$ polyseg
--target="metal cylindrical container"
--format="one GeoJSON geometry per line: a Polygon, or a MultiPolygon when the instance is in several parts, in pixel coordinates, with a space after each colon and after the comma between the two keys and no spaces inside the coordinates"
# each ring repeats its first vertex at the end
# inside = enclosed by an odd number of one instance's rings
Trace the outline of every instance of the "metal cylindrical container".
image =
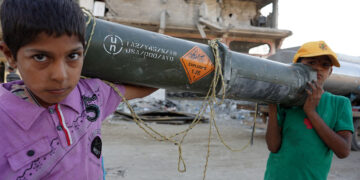
{"type": "MultiPolygon", "coordinates": [[[[178,91],[185,91],[203,94],[207,93],[214,76],[215,62],[211,46],[168,36],[136,28],[126,26],[94,18],[88,21],[86,36],[87,43],[85,60],[82,75],[89,77],[95,77],[117,83],[124,83],[168,89],[178,91]]],[[[311,71],[308,67],[299,65],[288,65],[259,58],[231,51],[224,44],[218,43],[219,47],[219,51],[224,78],[226,97],[233,99],[241,99],[262,102],[266,102],[301,105],[304,98],[304,90],[307,81],[316,79],[316,75],[312,75],[311,71]]],[[[224,93],[220,89],[222,84],[218,82],[218,87],[216,87],[218,94],[224,93]]]]}
{"type": "Polygon", "coordinates": [[[333,68],[333,71],[331,75],[324,85],[324,89],[335,94],[342,95],[346,95],[353,94],[359,96],[360,94],[360,57],[356,57],[343,55],[341,54],[337,54],[338,58],[340,62],[340,68],[336,67],[333,68]]]}
{"type": "Polygon", "coordinates": [[[117,82],[148,86],[180,91],[188,91],[200,93],[206,93],[213,78],[214,60],[211,48],[207,45],[184,40],[144,30],[102,20],[96,18],[96,26],[90,23],[87,28],[87,37],[89,45],[85,59],[82,73],[84,76],[101,78],[113,82],[117,82]]]}
{"type": "Polygon", "coordinates": [[[301,64],[285,64],[254,57],[249,58],[249,56],[240,53],[232,52],[231,69],[231,76],[226,93],[228,98],[255,101],[259,101],[271,103],[277,103],[293,105],[302,105],[305,101],[306,95],[305,91],[306,83],[313,80],[316,80],[316,73],[308,66],[301,64]]]}

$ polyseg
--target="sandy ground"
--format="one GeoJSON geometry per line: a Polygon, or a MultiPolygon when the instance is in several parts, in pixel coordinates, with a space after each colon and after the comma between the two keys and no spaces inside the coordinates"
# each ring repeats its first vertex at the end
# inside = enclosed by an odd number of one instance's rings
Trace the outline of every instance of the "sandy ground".
{"type": "MultiPolygon", "coordinates": [[[[106,178],[109,180],[125,179],[124,180],[202,180],[206,156],[209,127],[208,123],[200,124],[190,131],[183,145],[183,149],[182,153],[185,161],[187,171],[183,173],[178,172],[177,168],[178,160],[178,147],[174,144],[170,142],[160,142],[153,139],[149,136],[134,123],[120,120],[115,120],[118,118],[112,118],[104,123],[102,131],[103,135],[103,152],[105,165],[107,173],[106,178]]],[[[232,152],[223,146],[215,134],[212,137],[210,156],[206,176],[206,180],[236,180],[240,179],[255,180],[259,180],[263,179],[267,159],[269,152],[267,149],[265,141],[265,131],[260,128],[256,132],[253,146],[249,147],[242,152],[232,152]]],[[[360,180],[360,152],[353,151],[349,157],[345,159],[339,159],[334,156],[331,171],[328,177],[329,180],[360,180]]],[[[251,133],[250,128],[242,123],[238,120],[226,119],[217,122],[222,135],[227,143],[234,148],[240,148],[248,143],[251,133]]],[[[151,123],[151,126],[160,132],[169,135],[187,128],[189,125],[168,125],[151,123]]]]}

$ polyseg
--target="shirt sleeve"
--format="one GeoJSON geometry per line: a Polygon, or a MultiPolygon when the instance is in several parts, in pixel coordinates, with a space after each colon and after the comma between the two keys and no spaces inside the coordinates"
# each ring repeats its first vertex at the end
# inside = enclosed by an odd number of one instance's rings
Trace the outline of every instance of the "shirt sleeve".
{"type": "Polygon", "coordinates": [[[344,97],[342,97],[343,101],[342,102],[344,103],[340,103],[340,106],[339,106],[341,110],[337,115],[338,117],[336,122],[334,128],[335,131],[348,130],[354,132],[353,119],[352,114],[352,110],[350,100],[344,97]]]}
{"type": "MultiPolygon", "coordinates": [[[[122,100],[121,96],[114,90],[114,88],[104,82],[100,80],[98,80],[98,82],[100,85],[101,89],[101,93],[102,99],[101,98],[102,104],[103,120],[115,111],[122,100]]],[[[117,89],[120,90],[121,94],[124,95],[125,91],[125,87],[122,85],[118,84],[114,84],[117,89]]]]}

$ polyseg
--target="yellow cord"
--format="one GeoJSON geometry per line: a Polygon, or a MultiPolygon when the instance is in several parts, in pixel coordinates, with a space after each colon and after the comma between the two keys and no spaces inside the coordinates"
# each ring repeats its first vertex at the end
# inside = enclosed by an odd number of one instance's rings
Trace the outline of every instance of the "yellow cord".
{"type": "Polygon", "coordinates": [[[86,27],[87,26],[91,23],[91,19],[93,24],[92,23],[91,31],[89,39],[86,44],[86,46],[84,52],[84,57],[86,56],[88,49],[90,46],[92,40],[96,25],[96,21],[95,18],[92,13],[88,10],[84,8],[82,8],[83,12],[89,17],[86,23],[86,27]]]}

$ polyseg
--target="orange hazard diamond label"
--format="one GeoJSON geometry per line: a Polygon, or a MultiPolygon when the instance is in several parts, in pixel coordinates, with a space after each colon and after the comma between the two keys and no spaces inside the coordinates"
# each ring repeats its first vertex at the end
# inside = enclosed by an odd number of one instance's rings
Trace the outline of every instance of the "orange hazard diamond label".
{"type": "Polygon", "coordinates": [[[195,46],[190,50],[183,56],[180,59],[181,62],[186,72],[190,84],[191,84],[195,82],[206,76],[214,70],[214,66],[210,59],[206,54],[206,53],[202,51],[199,47],[195,46]]]}

